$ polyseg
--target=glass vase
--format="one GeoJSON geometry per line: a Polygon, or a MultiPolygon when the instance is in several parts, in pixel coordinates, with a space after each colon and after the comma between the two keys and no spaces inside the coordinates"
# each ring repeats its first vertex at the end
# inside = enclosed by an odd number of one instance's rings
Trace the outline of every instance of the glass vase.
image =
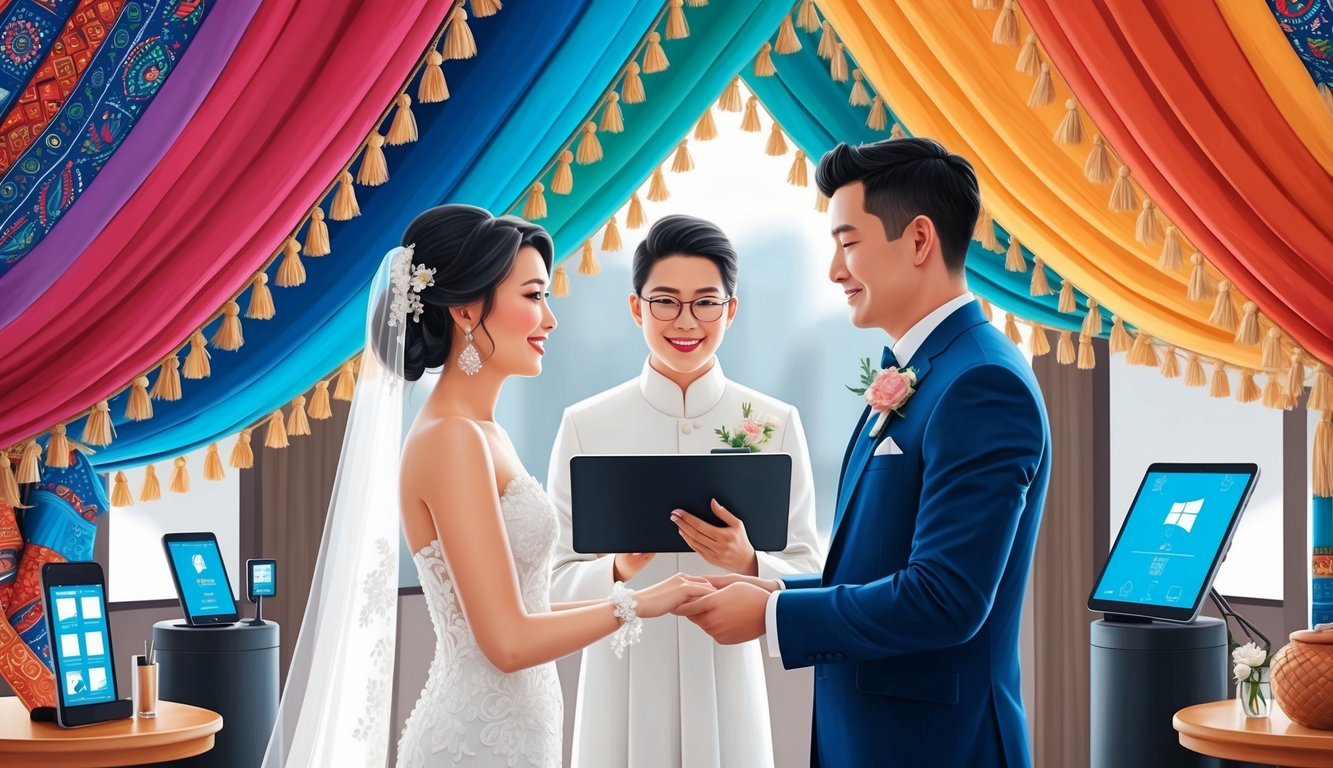
{"type": "Polygon", "coordinates": [[[1273,700],[1270,678],[1270,668],[1266,666],[1260,668],[1247,679],[1238,683],[1237,690],[1237,697],[1242,711],[1247,718],[1266,718],[1270,716],[1273,700]]]}

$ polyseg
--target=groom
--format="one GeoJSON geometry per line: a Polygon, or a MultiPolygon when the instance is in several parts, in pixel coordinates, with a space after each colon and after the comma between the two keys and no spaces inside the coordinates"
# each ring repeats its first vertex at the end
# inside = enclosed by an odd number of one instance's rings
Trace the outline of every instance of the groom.
{"type": "Polygon", "coordinates": [[[828,197],[835,249],[828,276],[846,292],[853,326],[881,329],[894,340],[880,361],[883,371],[845,453],[830,547],[822,575],[788,577],[780,581],[733,575],[712,578],[721,589],[678,610],[722,643],[743,642],[767,633],[767,650],[789,668],[816,667],[812,766],[1030,766],[1018,666],[1020,612],[1049,475],[1050,443],[1046,413],[1032,371],[1014,344],[989,324],[967,288],[963,264],[980,208],[977,183],[970,163],[931,140],[910,138],[834,148],[818,163],[818,187],[828,197]],[[915,374],[915,390],[904,390],[901,374],[915,374]]]}

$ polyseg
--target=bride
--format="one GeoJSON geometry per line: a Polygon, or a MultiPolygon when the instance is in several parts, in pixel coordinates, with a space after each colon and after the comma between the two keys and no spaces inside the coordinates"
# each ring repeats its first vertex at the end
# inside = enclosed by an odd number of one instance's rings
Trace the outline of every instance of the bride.
{"type": "Polygon", "coordinates": [[[371,287],[365,354],[310,597],[265,765],[383,765],[386,757],[396,624],[397,554],[390,499],[396,498],[404,535],[413,555],[438,642],[429,675],[399,741],[398,766],[560,766],[563,717],[561,691],[553,661],[610,635],[617,654],[638,638],[642,619],[657,617],[713,589],[705,580],[677,575],[634,593],[617,582],[607,599],[550,605],[549,560],[559,532],[555,514],[539,483],[526,471],[494,414],[501,387],[509,376],[537,376],[546,340],[557,324],[546,300],[554,247],[545,230],[515,217],[494,217],[480,208],[447,204],[419,214],[384,261],[371,287]],[[397,468],[384,459],[398,456],[404,381],[416,381],[426,368],[444,370],[408,432],[397,468]]]}

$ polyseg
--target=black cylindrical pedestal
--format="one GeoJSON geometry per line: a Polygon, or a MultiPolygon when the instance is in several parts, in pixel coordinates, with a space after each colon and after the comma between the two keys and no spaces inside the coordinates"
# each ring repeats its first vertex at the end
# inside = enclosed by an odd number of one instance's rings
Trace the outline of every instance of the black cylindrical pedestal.
{"type": "Polygon", "coordinates": [[[191,628],[178,620],[158,622],[154,627],[153,640],[159,664],[159,698],[199,706],[219,713],[223,719],[223,729],[216,735],[214,749],[199,756],[169,764],[194,768],[257,768],[260,764],[277,715],[279,696],[279,626],[271,621],[257,627],[242,623],[220,628],[191,628]]]}
{"type": "Polygon", "coordinates": [[[1171,722],[1175,712],[1190,705],[1227,698],[1228,655],[1225,625],[1219,619],[1201,617],[1191,624],[1150,623],[1144,624],[1096,621],[1091,626],[1091,723],[1090,740],[1092,768],[1219,768],[1221,761],[1182,748],[1171,722]]]}

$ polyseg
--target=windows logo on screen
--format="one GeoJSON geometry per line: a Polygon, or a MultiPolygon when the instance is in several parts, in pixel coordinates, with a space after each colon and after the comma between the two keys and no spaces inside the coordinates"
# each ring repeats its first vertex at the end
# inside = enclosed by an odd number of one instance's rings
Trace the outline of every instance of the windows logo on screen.
{"type": "Polygon", "coordinates": [[[1177,526],[1183,529],[1186,533],[1190,533],[1204,502],[1203,498],[1195,501],[1173,503],[1170,511],[1165,519],[1164,524],[1177,526]]]}

